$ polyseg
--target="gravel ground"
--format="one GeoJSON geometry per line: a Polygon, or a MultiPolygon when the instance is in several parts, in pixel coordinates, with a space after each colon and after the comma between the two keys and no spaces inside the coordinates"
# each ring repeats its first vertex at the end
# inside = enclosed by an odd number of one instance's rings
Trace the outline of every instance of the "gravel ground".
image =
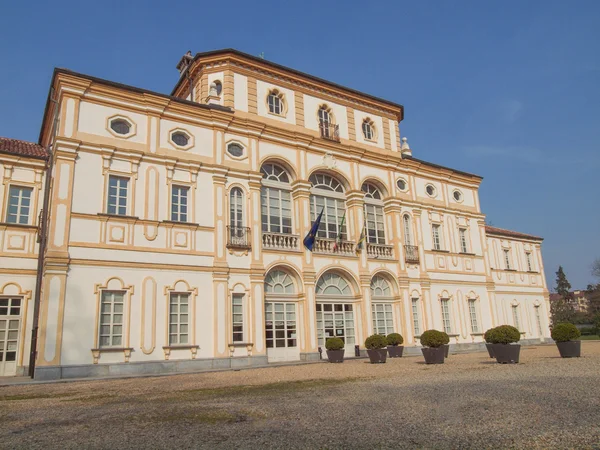
{"type": "Polygon", "coordinates": [[[442,366],[426,366],[420,357],[394,359],[383,365],[372,365],[364,360],[347,361],[343,364],[317,364],[228,372],[117,380],[0,387],[0,448],[303,448],[600,448],[600,342],[582,342],[582,359],[561,359],[555,346],[523,347],[520,365],[498,365],[482,353],[452,355],[442,366]]]}

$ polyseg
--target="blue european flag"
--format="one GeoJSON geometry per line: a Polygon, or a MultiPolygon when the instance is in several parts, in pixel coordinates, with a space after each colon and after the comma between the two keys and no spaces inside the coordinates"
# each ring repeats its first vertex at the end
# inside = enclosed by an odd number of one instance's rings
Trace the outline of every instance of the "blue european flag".
{"type": "Polygon", "coordinates": [[[303,242],[305,247],[310,251],[312,251],[316,236],[322,217],[324,210],[323,208],[319,215],[313,224],[307,235],[305,237],[303,242]]]}

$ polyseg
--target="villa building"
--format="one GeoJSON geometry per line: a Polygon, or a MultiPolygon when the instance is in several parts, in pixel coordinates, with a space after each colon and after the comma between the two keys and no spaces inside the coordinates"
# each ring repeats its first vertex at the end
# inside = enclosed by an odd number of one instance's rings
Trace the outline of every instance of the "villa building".
{"type": "Polygon", "coordinates": [[[181,371],[259,365],[270,362],[318,359],[327,337],[343,337],[349,357],[369,334],[401,332],[407,347],[419,347],[419,334],[428,329],[446,330],[454,346],[481,345],[484,330],[506,322],[519,328],[525,341],[538,342],[549,336],[549,305],[539,237],[486,226],[478,198],[479,176],[416,159],[399,129],[404,107],[237,51],[228,49],[184,56],[177,66],[181,76],[170,96],[60,69],[54,72],[38,145],[16,141],[0,146],[0,346],[0,375],[22,374],[27,370],[35,297],[38,231],[47,156],[52,172],[48,204],[48,230],[43,263],[35,378],[47,379],[181,371]],[[321,212],[322,218],[312,252],[307,250],[302,241],[321,212]]]}

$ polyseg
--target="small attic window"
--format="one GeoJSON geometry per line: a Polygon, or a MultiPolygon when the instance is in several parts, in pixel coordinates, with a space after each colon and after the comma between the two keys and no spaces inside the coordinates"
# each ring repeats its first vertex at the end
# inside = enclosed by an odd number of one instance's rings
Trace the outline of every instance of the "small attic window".
{"type": "Polygon", "coordinates": [[[129,133],[131,129],[131,124],[125,120],[123,119],[115,119],[110,122],[110,128],[116,133],[121,135],[125,135],[129,133]]]}
{"type": "Polygon", "coordinates": [[[221,81],[218,80],[214,81],[214,82],[216,89],[217,96],[220,96],[222,92],[222,85],[221,81]]]}
{"type": "Polygon", "coordinates": [[[171,137],[172,141],[177,145],[183,147],[187,146],[189,142],[189,136],[186,134],[182,132],[174,132],[171,137]]]}

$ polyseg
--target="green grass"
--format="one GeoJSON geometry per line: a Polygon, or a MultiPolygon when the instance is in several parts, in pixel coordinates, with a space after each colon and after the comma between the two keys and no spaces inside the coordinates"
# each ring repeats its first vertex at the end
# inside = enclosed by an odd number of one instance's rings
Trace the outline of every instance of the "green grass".
{"type": "Polygon", "coordinates": [[[47,399],[51,399],[65,397],[71,397],[75,395],[70,393],[64,393],[62,394],[24,394],[20,395],[4,396],[0,397],[0,402],[5,401],[20,401],[24,400],[47,399]]]}
{"type": "Polygon", "coordinates": [[[583,340],[600,340],[600,336],[598,335],[588,335],[584,336],[582,335],[580,339],[583,340]]]}

